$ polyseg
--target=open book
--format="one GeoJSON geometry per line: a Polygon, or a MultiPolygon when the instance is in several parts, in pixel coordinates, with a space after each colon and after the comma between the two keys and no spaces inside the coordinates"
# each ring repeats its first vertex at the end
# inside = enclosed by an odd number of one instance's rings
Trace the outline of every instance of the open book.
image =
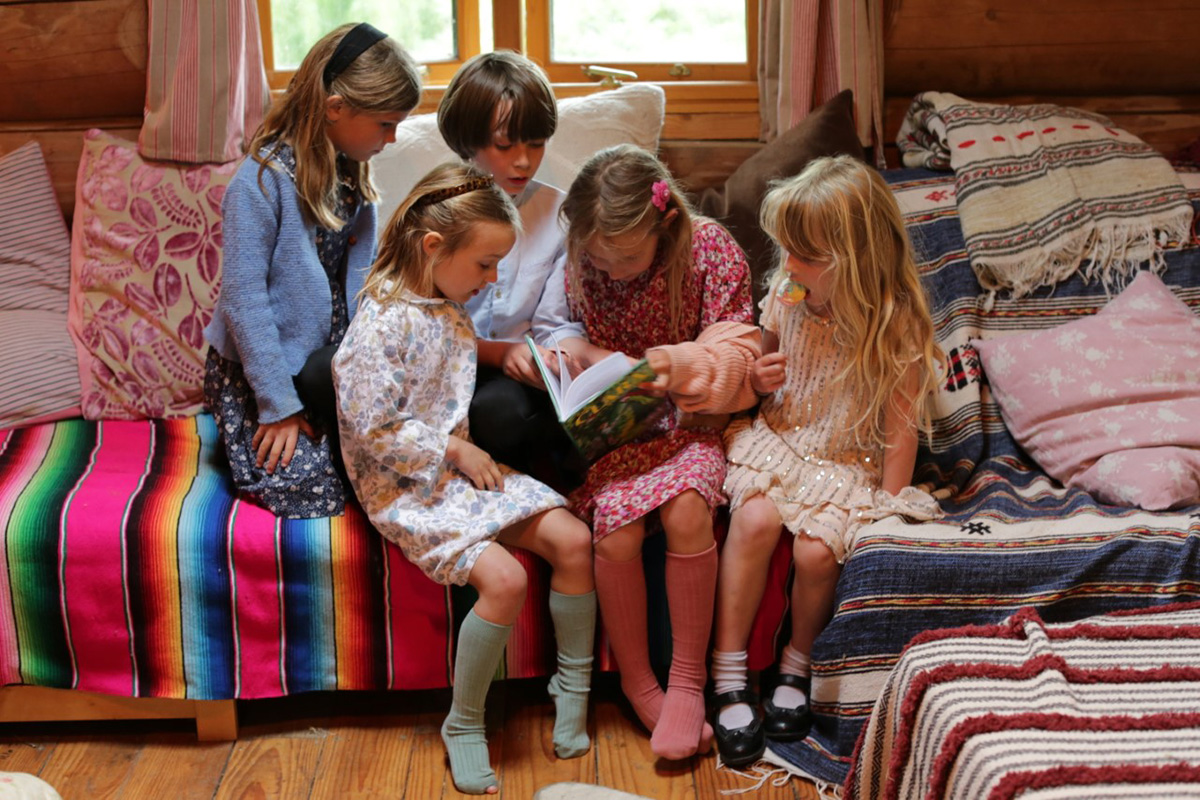
{"type": "Polygon", "coordinates": [[[657,375],[644,359],[630,367],[627,356],[615,352],[571,379],[561,349],[555,348],[558,359],[558,375],[549,369],[532,339],[525,336],[535,362],[548,391],[557,416],[571,440],[590,463],[608,452],[638,437],[670,407],[666,398],[650,395],[640,388],[642,384],[654,381],[657,375]]]}

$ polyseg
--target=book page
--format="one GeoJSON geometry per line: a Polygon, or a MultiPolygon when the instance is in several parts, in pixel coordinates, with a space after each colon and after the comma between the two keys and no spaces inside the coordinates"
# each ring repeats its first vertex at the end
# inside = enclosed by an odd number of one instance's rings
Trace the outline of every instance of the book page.
{"type": "Polygon", "coordinates": [[[623,353],[613,353],[590,367],[572,380],[562,395],[562,405],[565,412],[560,418],[565,420],[632,369],[629,360],[623,353]]]}
{"type": "MultiPolygon", "coordinates": [[[[560,422],[565,420],[569,415],[565,408],[563,398],[563,389],[558,379],[544,362],[538,348],[530,336],[526,335],[525,340],[532,353],[533,359],[546,387],[556,414],[560,422]]],[[[560,351],[559,356],[561,365],[562,356],[560,351]]],[[[567,381],[571,382],[568,376],[567,381]]],[[[566,374],[565,369],[562,374],[566,374]]]]}

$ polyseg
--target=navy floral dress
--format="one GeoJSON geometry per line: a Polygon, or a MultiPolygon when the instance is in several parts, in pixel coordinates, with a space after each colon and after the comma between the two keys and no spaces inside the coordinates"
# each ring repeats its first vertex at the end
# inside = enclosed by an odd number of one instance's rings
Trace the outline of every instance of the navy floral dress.
{"type": "MultiPolygon", "coordinates": [[[[273,475],[256,465],[256,452],[251,443],[258,428],[257,403],[240,363],[223,358],[212,348],[208,350],[204,388],[206,401],[216,421],[235,483],[240,491],[278,516],[293,518],[317,518],[344,514],[346,489],[331,459],[330,438],[318,429],[316,442],[301,432],[292,459],[286,468],[277,466],[273,475]]],[[[344,337],[349,323],[344,271],[345,257],[352,225],[361,205],[361,195],[351,184],[343,182],[336,213],[346,223],[338,230],[317,227],[316,242],[319,257],[328,277],[333,301],[329,344],[338,346],[344,337]]],[[[274,157],[291,178],[295,179],[295,156],[292,148],[284,144],[274,157]]]]}

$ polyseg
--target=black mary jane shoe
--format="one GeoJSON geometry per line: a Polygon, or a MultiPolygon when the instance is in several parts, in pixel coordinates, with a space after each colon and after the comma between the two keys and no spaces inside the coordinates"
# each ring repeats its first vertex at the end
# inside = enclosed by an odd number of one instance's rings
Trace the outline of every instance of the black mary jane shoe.
{"type": "Polygon", "coordinates": [[[787,674],[779,674],[775,676],[774,686],[788,686],[799,689],[805,693],[806,699],[804,704],[796,708],[779,708],[773,704],[773,689],[763,702],[765,717],[763,726],[766,737],[779,741],[794,741],[802,739],[807,735],[811,726],[810,693],[810,678],[787,674]]]}
{"type": "Polygon", "coordinates": [[[748,690],[736,690],[713,696],[714,713],[713,718],[713,729],[719,755],[723,764],[737,768],[752,764],[761,758],[765,749],[765,741],[762,718],[758,708],[758,698],[748,690]],[[753,718],[749,725],[732,729],[727,729],[719,723],[719,712],[725,707],[737,703],[745,703],[750,706],[753,718]]]}

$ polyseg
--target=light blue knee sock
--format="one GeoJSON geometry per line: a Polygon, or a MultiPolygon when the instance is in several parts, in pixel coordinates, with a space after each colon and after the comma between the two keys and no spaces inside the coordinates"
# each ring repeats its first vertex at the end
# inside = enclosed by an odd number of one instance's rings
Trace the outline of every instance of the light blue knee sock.
{"type": "Polygon", "coordinates": [[[551,590],[549,596],[549,608],[557,643],[557,672],[549,680],[549,693],[555,702],[556,715],[552,738],[558,758],[573,758],[585,754],[590,747],[587,726],[588,699],[591,681],[596,613],[596,596],[595,591],[580,595],[567,595],[551,590]]]}
{"type": "Polygon", "coordinates": [[[462,793],[483,794],[488,788],[498,783],[489,761],[484,718],[486,696],[509,637],[511,626],[493,624],[481,618],[473,610],[468,613],[459,630],[454,675],[452,707],[440,731],[448,752],[454,784],[462,793]]]}

